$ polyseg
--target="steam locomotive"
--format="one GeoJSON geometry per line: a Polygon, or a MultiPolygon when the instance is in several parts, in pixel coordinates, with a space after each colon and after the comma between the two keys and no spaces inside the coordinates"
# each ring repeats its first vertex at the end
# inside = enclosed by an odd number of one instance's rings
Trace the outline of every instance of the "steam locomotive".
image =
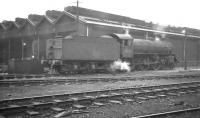
{"type": "Polygon", "coordinates": [[[63,74],[72,73],[83,73],[96,72],[109,71],[113,62],[117,60],[121,60],[122,62],[126,62],[130,64],[131,71],[136,70],[148,70],[169,69],[173,69],[177,62],[176,56],[172,53],[172,49],[173,45],[169,42],[163,41],[150,40],[142,39],[134,39],[131,35],[127,34],[118,34],[114,33],[114,34],[105,35],[100,37],[91,37],[72,35],[65,37],[60,37],[53,39],[48,39],[46,42],[46,55],[47,59],[43,63],[45,67],[49,65],[59,73],[65,73],[63,74]]]}

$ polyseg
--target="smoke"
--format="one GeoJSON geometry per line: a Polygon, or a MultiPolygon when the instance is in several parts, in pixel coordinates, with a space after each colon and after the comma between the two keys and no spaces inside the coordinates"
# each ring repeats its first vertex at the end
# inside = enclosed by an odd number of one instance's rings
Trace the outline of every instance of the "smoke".
{"type": "Polygon", "coordinates": [[[123,61],[122,62],[119,58],[118,60],[113,62],[111,65],[111,69],[112,71],[116,71],[129,72],[131,71],[130,64],[130,63],[123,61]]]}
{"type": "MultiPolygon", "coordinates": [[[[153,27],[151,27],[155,30],[162,31],[166,31],[167,26],[163,26],[158,24],[153,24],[153,27]]],[[[165,38],[166,36],[166,34],[162,34],[154,32],[156,33],[153,34],[157,35],[161,35],[162,38],[165,38]]]]}

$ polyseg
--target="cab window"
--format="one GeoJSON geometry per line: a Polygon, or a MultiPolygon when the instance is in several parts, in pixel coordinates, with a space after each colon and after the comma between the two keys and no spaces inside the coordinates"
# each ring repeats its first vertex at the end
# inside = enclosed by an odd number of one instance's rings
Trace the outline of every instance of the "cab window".
{"type": "Polygon", "coordinates": [[[124,46],[128,46],[128,40],[124,40],[124,46]]]}
{"type": "Polygon", "coordinates": [[[132,44],[132,40],[124,40],[123,42],[123,46],[131,46],[132,44]]]}

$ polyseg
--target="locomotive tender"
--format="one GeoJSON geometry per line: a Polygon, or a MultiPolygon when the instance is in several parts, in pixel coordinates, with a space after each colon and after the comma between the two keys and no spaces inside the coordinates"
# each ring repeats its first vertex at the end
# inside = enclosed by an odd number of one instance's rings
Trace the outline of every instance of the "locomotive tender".
{"type": "Polygon", "coordinates": [[[127,34],[120,34],[112,33],[114,34],[105,35],[101,37],[92,37],[72,35],[65,37],[50,39],[47,40],[46,51],[47,62],[50,63],[51,67],[55,69],[58,73],[78,73],[106,71],[110,69],[110,65],[115,61],[120,59],[121,60],[130,63],[131,70],[145,70],[170,69],[174,68],[177,61],[175,56],[172,52],[172,45],[170,42],[162,41],[156,41],[141,39],[134,39],[131,35],[127,34]]]}

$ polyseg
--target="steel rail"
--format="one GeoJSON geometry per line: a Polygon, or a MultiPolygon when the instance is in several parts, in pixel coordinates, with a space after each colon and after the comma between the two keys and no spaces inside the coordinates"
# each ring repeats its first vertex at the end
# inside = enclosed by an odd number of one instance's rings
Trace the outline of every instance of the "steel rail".
{"type": "Polygon", "coordinates": [[[195,107],[197,108],[191,108],[180,110],[171,111],[167,112],[164,112],[152,114],[140,116],[132,117],[130,118],[148,118],[161,117],[171,115],[179,114],[180,113],[184,113],[196,111],[200,111],[200,107],[195,107]]]}
{"type": "Polygon", "coordinates": [[[57,101],[43,102],[35,104],[15,105],[5,107],[1,107],[0,110],[1,112],[5,112],[15,110],[25,109],[35,107],[47,106],[52,105],[65,103],[69,104],[73,104],[74,102],[89,101],[91,104],[92,102],[92,101],[100,99],[107,99],[116,97],[131,96],[135,95],[133,96],[144,94],[161,92],[175,90],[193,88],[200,87],[200,84],[195,85],[191,85],[187,86],[184,84],[195,84],[193,83],[181,83],[183,84],[178,84],[166,85],[160,86],[142,87],[137,87],[137,89],[149,89],[153,87],[164,87],[164,89],[146,90],[141,90],[140,92],[130,93],[119,93],[123,90],[130,90],[135,88],[130,88],[116,89],[110,90],[92,91],[82,93],[64,94],[50,95],[52,96],[46,95],[48,96],[39,96],[24,98],[14,99],[10,99],[1,101],[1,103],[4,103],[16,101],[31,100],[36,100],[40,98],[51,97],[51,98],[61,96],[70,96],[79,94],[83,95],[83,98],[71,99],[70,98],[66,100],[57,101]],[[117,94],[111,94],[100,96],[95,96],[91,98],[88,98],[84,97],[86,94],[91,93],[108,93],[110,92],[120,92],[117,94]],[[181,87],[180,88],[176,87],[173,86],[175,85],[181,85],[181,87]],[[167,88],[167,89],[165,88],[170,86],[172,86],[171,88],[167,88]]]}
{"type": "MultiPolygon", "coordinates": [[[[0,100],[0,103],[8,101],[12,101],[23,100],[40,99],[40,98],[51,97],[67,96],[71,95],[72,96],[74,95],[87,94],[95,93],[108,92],[118,91],[129,90],[145,89],[160,87],[174,86],[187,84],[200,84],[200,82],[196,81],[198,82],[185,82],[172,84],[160,85],[150,86],[134,87],[120,88],[116,89],[100,90],[91,91],[79,92],[70,93],[62,94],[55,94],[40,96],[36,96],[28,97],[20,98],[6,99],[0,100]]],[[[193,86],[196,87],[198,86],[193,86]]]]}
{"type": "MultiPolygon", "coordinates": [[[[50,75],[25,75],[21,74],[23,75],[15,74],[12,74],[8,75],[0,75],[0,82],[2,81],[6,81],[10,80],[8,81],[17,81],[15,80],[11,80],[14,79],[20,79],[25,80],[25,78],[26,77],[27,77],[26,79],[29,80],[31,80],[31,78],[41,78],[45,77],[54,78],[61,78],[64,76],[50,75]],[[6,80],[4,79],[8,79],[8,80],[6,80]]],[[[190,76],[200,76],[200,74],[196,73],[197,74],[184,74],[170,75],[166,77],[171,77],[172,75],[172,77],[175,76],[187,76],[185,77],[190,76]]],[[[92,77],[89,79],[94,79],[98,78],[102,79],[104,77],[92,77]]],[[[127,75],[121,77],[129,77],[129,78],[133,76],[125,76],[127,75]]],[[[160,75],[156,75],[161,77],[165,77],[165,76],[160,75]]],[[[157,77],[155,76],[153,76],[152,77],[157,77]]],[[[151,77],[151,76],[149,76],[147,77],[151,77]]]]}
{"type": "Polygon", "coordinates": [[[128,81],[144,80],[159,79],[175,79],[184,78],[188,78],[192,77],[192,78],[196,77],[200,77],[200,74],[190,75],[190,74],[188,75],[177,75],[161,76],[163,75],[154,76],[136,77],[129,76],[113,77],[96,77],[79,79],[75,78],[74,79],[70,78],[68,79],[60,78],[56,79],[51,78],[53,79],[31,79],[15,80],[0,80],[0,85],[3,86],[10,86],[14,85],[21,86],[28,84],[30,86],[32,84],[43,84],[41,85],[50,84],[54,84],[55,82],[59,84],[65,84],[67,83],[72,84],[79,83],[96,82],[105,82],[128,81]]]}

